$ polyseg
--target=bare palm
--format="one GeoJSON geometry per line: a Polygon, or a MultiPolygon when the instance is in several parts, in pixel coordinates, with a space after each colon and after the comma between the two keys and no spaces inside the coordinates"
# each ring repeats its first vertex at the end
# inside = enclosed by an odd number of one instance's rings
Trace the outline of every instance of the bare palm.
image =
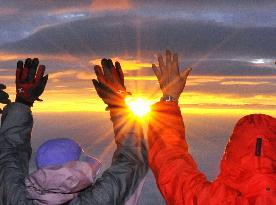
{"type": "Polygon", "coordinates": [[[162,55],[158,56],[159,67],[158,67],[154,64],[153,63],[152,68],[159,82],[161,90],[162,90],[163,94],[163,96],[171,96],[175,98],[175,99],[179,99],[180,96],[185,87],[187,78],[192,69],[191,68],[187,68],[185,69],[180,73],[179,69],[179,65],[178,56],[176,53],[172,55],[170,50],[166,50],[166,60],[165,64],[162,55]]]}

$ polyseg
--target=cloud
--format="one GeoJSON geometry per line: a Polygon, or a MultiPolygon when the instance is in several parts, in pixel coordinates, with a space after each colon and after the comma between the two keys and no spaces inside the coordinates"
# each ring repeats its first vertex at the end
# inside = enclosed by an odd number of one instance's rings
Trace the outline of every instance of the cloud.
{"type": "MultiPolygon", "coordinates": [[[[203,1],[197,0],[150,0],[152,1],[144,0],[117,0],[118,4],[125,5],[132,4],[136,6],[143,7],[147,7],[151,6],[156,7],[176,7],[182,9],[186,8],[191,9],[196,8],[203,9],[201,8],[210,9],[238,9],[260,9],[267,8],[271,7],[276,4],[274,0],[252,1],[246,1],[234,0],[230,1],[226,0],[207,0],[203,1]]],[[[65,8],[82,7],[86,7],[90,5],[100,5],[101,8],[105,2],[105,6],[109,7],[108,3],[109,4],[116,6],[112,0],[81,0],[75,1],[69,0],[57,0],[59,1],[47,0],[40,1],[34,0],[11,0],[2,2],[1,6],[4,8],[12,8],[16,5],[21,11],[29,11],[52,10],[65,8]]]]}
{"type": "MultiPolygon", "coordinates": [[[[198,92],[207,94],[211,94],[221,96],[225,96],[229,95],[229,98],[241,98],[241,97],[245,98],[257,96],[275,96],[274,90],[276,89],[275,76],[270,78],[262,77],[245,77],[239,76],[233,77],[227,76],[229,77],[221,77],[221,80],[215,81],[208,81],[204,82],[204,79],[201,83],[193,84],[193,80],[191,80],[191,86],[188,78],[187,85],[187,92],[198,92]]],[[[212,79],[211,75],[209,78],[212,79]]]]}
{"type": "Polygon", "coordinates": [[[228,81],[220,83],[223,85],[261,85],[268,84],[271,82],[263,81],[258,82],[244,81],[228,81]]]}
{"type": "Polygon", "coordinates": [[[117,1],[111,0],[94,0],[93,2],[92,0],[91,7],[92,11],[100,12],[105,11],[117,11],[128,10],[133,7],[130,0],[115,0],[117,1]]]}
{"type": "Polygon", "coordinates": [[[9,72],[10,70],[11,69],[0,68],[0,72],[2,73],[5,72],[9,72]]]}
{"type": "MultiPolygon", "coordinates": [[[[16,41],[28,37],[41,28],[88,18],[90,17],[126,15],[126,19],[134,15],[138,20],[142,17],[165,19],[173,19],[191,21],[197,21],[206,22],[211,21],[225,25],[246,27],[250,26],[255,27],[276,27],[276,14],[273,9],[276,5],[276,2],[271,0],[259,1],[216,1],[212,0],[200,1],[183,0],[185,1],[173,0],[174,1],[162,0],[159,1],[155,0],[151,1],[141,0],[121,0],[117,1],[105,0],[82,0],[76,1],[60,0],[56,1],[48,0],[39,1],[35,0],[23,1],[19,0],[1,1],[0,12],[1,17],[0,20],[1,29],[0,38],[0,45],[4,43],[16,41]]],[[[107,22],[101,22],[104,24],[107,22]]]]}
{"type": "Polygon", "coordinates": [[[32,11],[32,13],[36,13],[40,11],[48,11],[60,9],[78,7],[83,7],[88,6],[91,4],[91,0],[81,0],[75,1],[69,0],[59,0],[55,1],[51,0],[45,0],[41,1],[33,0],[11,0],[1,3],[1,7],[4,9],[13,8],[15,7],[15,5],[19,12],[28,12],[32,11]]]}
{"type": "Polygon", "coordinates": [[[170,48],[181,53],[188,58],[190,57],[201,58],[237,58],[241,56],[255,58],[275,58],[276,43],[273,38],[276,34],[276,28],[238,28],[222,26],[213,22],[206,23],[175,20],[165,20],[145,18],[137,22],[135,18],[127,16],[117,17],[106,16],[106,17],[93,18],[85,20],[76,21],[61,25],[45,28],[26,38],[15,43],[10,43],[1,47],[2,51],[33,53],[61,54],[66,53],[70,55],[89,55],[94,57],[107,55],[118,56],[126,54],[137,57],[138,54],[144,57],[165,49],[170,48]]]}
{"type": "Polygon", "coordinates": [[[1,80],[5,81],[6,80],[12,80],[16,77],[12,76],[2,76],[1,74],[1,80]]]}
{"type": "MultiPolygon", "coordinates": [[[[181,70],[187,67],[193,68],[192,75],[209,76],[276,76],[276,68],[274,64],[264,65],[258,65],[245,61],[230,60],[218,59],[192,59],[181,57],[180,60],[180,68],[181,70]]],[[[143,67],[138,70],[130,70],[126,72],[130,76],[149,76],[154,75],[150,65],[146,66],[148,67],[143,67]]],[[[156,61],[155,58],[152,63],[156,61]]]]}
{"type": "MultiPolygon", "coordinates": [[[[247,99],[257,96],[264,96],[257,102],[261,104],[266,102],[270,104],[276,100],[271,101],[270,97],[276,98],[275,92],[276,86],[276,76],[271,77],[267,76],[201,76],[197,76],[192,73],[188,78],[186,87],[183,94],[189,96],[186,98],[193,99],[198,102],[203,102],[207,99],[210,104],[214,99],[224,98],[229,100],[236,99],[243,103],[243,99],[247,99]],[[205,98],[206,94],[212,97],[205,98]]],[[[134,93],[138,92],[151,98],[160,96],[160,90],[159,85],[157,79],[153,76],[142,77],[136,76],[138,77],[126,76],[126,84],[130,91],[134,93]]],[[[223,103],[223,100],[218,100],[213,103],[223,103]]],[[[248,99],[248,103],[251,101],[248,99]]]]}
{"type": "Polygon", "coordinates": [[[4,8],[0,7],[0,17],[4,16],[8,16],[13,15],[17,13],[17,9],[15,8],[4,8]]]}
{"type": "Polygon", "coordinates": [[[192,10],[203,11],[201,10],[207,11],[214,10],[212,11],[220,10],[224,12],[230,10],[237,11],[254,10],[258,10],[271,9],[271,11],[276,4],[274,0],[252,1],[246,1],[234,0],[230,1],[226,0],[203,0],[205,1],[197,0],[150,0],[152,1],[144,0],[135,0],[134,2],[136,6],[147,7],[151,7],[172,8],[180,10],[192,10]]]}
{"type": "Polygon", "coordinates": [[[64,78],[68,76],[72,77],[73,76],[77,73],[76,72],[75,70],[64,70],[66,71],[54,72],[56,73],[51,73],[50,78],[51,79],[57,79],[64,78]]]}

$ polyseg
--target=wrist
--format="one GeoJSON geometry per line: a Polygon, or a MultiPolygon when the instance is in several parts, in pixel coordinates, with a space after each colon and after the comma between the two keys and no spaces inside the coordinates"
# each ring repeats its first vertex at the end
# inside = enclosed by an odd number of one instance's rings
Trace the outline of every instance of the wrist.
{"type": "Polygon", "coordinates": [[[107,105],[107,106],[105,110],[108,111],[110,111],[111,116],[112,115],[118,113],[125,112],[126,109],[127,111],[128,106],[126,104],[124,100],[120,101],[122,102],[117,102],[113,104],[114,103],[108,104],[107,105]]]}
{"type": "Polygon", "coordinates": [[[178,98],[175,97],[171,95],[166,95],[164,94],[162,98],[161,96],[160,102],[173,102],[178,103],[178,98]]]}
{"type": "Polygon", "coordinates": [[[16,96],[16,98],[15,102],[27,105],[27,106],[32,107],[34,102],[27,101],[23,98],[22,97],[16,96]]]}
{"type": "Polygon", "coordinates": [[[127,117],[128,115],[129,117],[129,112],[128,107],[113,107],[109,109],[110,118],[113,123],[118,123],[116,122],[121,121],[122,123],[122,118],[126,119],[127,117]]]}
{"type": "Polygon", "coordinates": [[[126,108],[127,106],[123,100],[121,103],[111,104],[107,104],[107,106],[105,110],[107,110],[105,111],[116,109],[114,110],[126,108]]]}

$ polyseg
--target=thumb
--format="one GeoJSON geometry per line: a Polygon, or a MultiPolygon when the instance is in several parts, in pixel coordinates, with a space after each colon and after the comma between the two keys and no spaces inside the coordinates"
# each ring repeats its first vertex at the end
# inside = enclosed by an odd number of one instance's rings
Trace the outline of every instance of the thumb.
{"type": "Polygon", "coordinates": [[[180,74],[181,80],[182,78],[185,82],[187,79],[187,78],[192,70],[192,68],[187,68],[183,70],[180,74]]]}
{"type": "Polygon", "coordinates": [[[101,88],[101,86],[99,82],[95,79],[92,79],[92,82],[99,97],[102,98],[104,97],[103,92],[101,88]]]}

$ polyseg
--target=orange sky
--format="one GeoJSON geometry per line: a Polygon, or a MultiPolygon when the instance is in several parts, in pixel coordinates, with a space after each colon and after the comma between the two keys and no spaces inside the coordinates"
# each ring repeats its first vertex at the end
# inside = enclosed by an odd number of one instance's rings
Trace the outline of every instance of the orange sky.
{"type": "MultiPolygon", "coordinates": [[[[276,76],[265,76],[261,77],[247,76],[196,76],[191,74],[188,80],[185,90],[180,99],[180,104],[183,112],[195,114],[236,115],[241,115],[253,113],[263,113],[270,114],[275,116],[276,112],[276,93],[259,93],[254,94],[254,89],[264,89],[264,91],[270,86],[275,84],[276,80],[276,76]],[[223,90],[219,93],[217,89],[223,90]]],[[[49,80],[45,92],[42,97],[44,101],[43,103],[37,102],[32,110],[35,112],[83,112],[90,111],[95,112],[104,111],[105,105],[96,94],[90,79],[95,78],[95,75],[91,72],[93,64],[99,64],[99,59],[90,60],[91,67],[79,72],[73,68],[68,68],[62,71],[49,72],[49,80]]],[[[161,96],[158,83],[153,75],[149,76],[139,76],[139,69],[146,67],[151,70],[149,62],[141,62],[133,60],[127,60],[116,58],[121,62],[122,66],[126,73],[126,84],[128,89],[133,93],[134,97],[140,97],[148,99],[153,103],[158,101],[161,96]],[[138,71],[138,75],[129,75],[128,72],[134,70],[138,71]]],[[[13,80],[14,82],[13,70],[6,68],[0,68],[1,78],[1,82],[7,83],[7,90],[13,100],[15,95],[13,80]]],[[[9,56],[10,59],[15,60],[18,56],[9,56]]],[[[64,55],[58,58],[63,59],[64,55]]],[[[1,57],[6,59],[7,56],[1,57]]],[[[75,59],[68,59],[73,61],[75,59]]]]}

